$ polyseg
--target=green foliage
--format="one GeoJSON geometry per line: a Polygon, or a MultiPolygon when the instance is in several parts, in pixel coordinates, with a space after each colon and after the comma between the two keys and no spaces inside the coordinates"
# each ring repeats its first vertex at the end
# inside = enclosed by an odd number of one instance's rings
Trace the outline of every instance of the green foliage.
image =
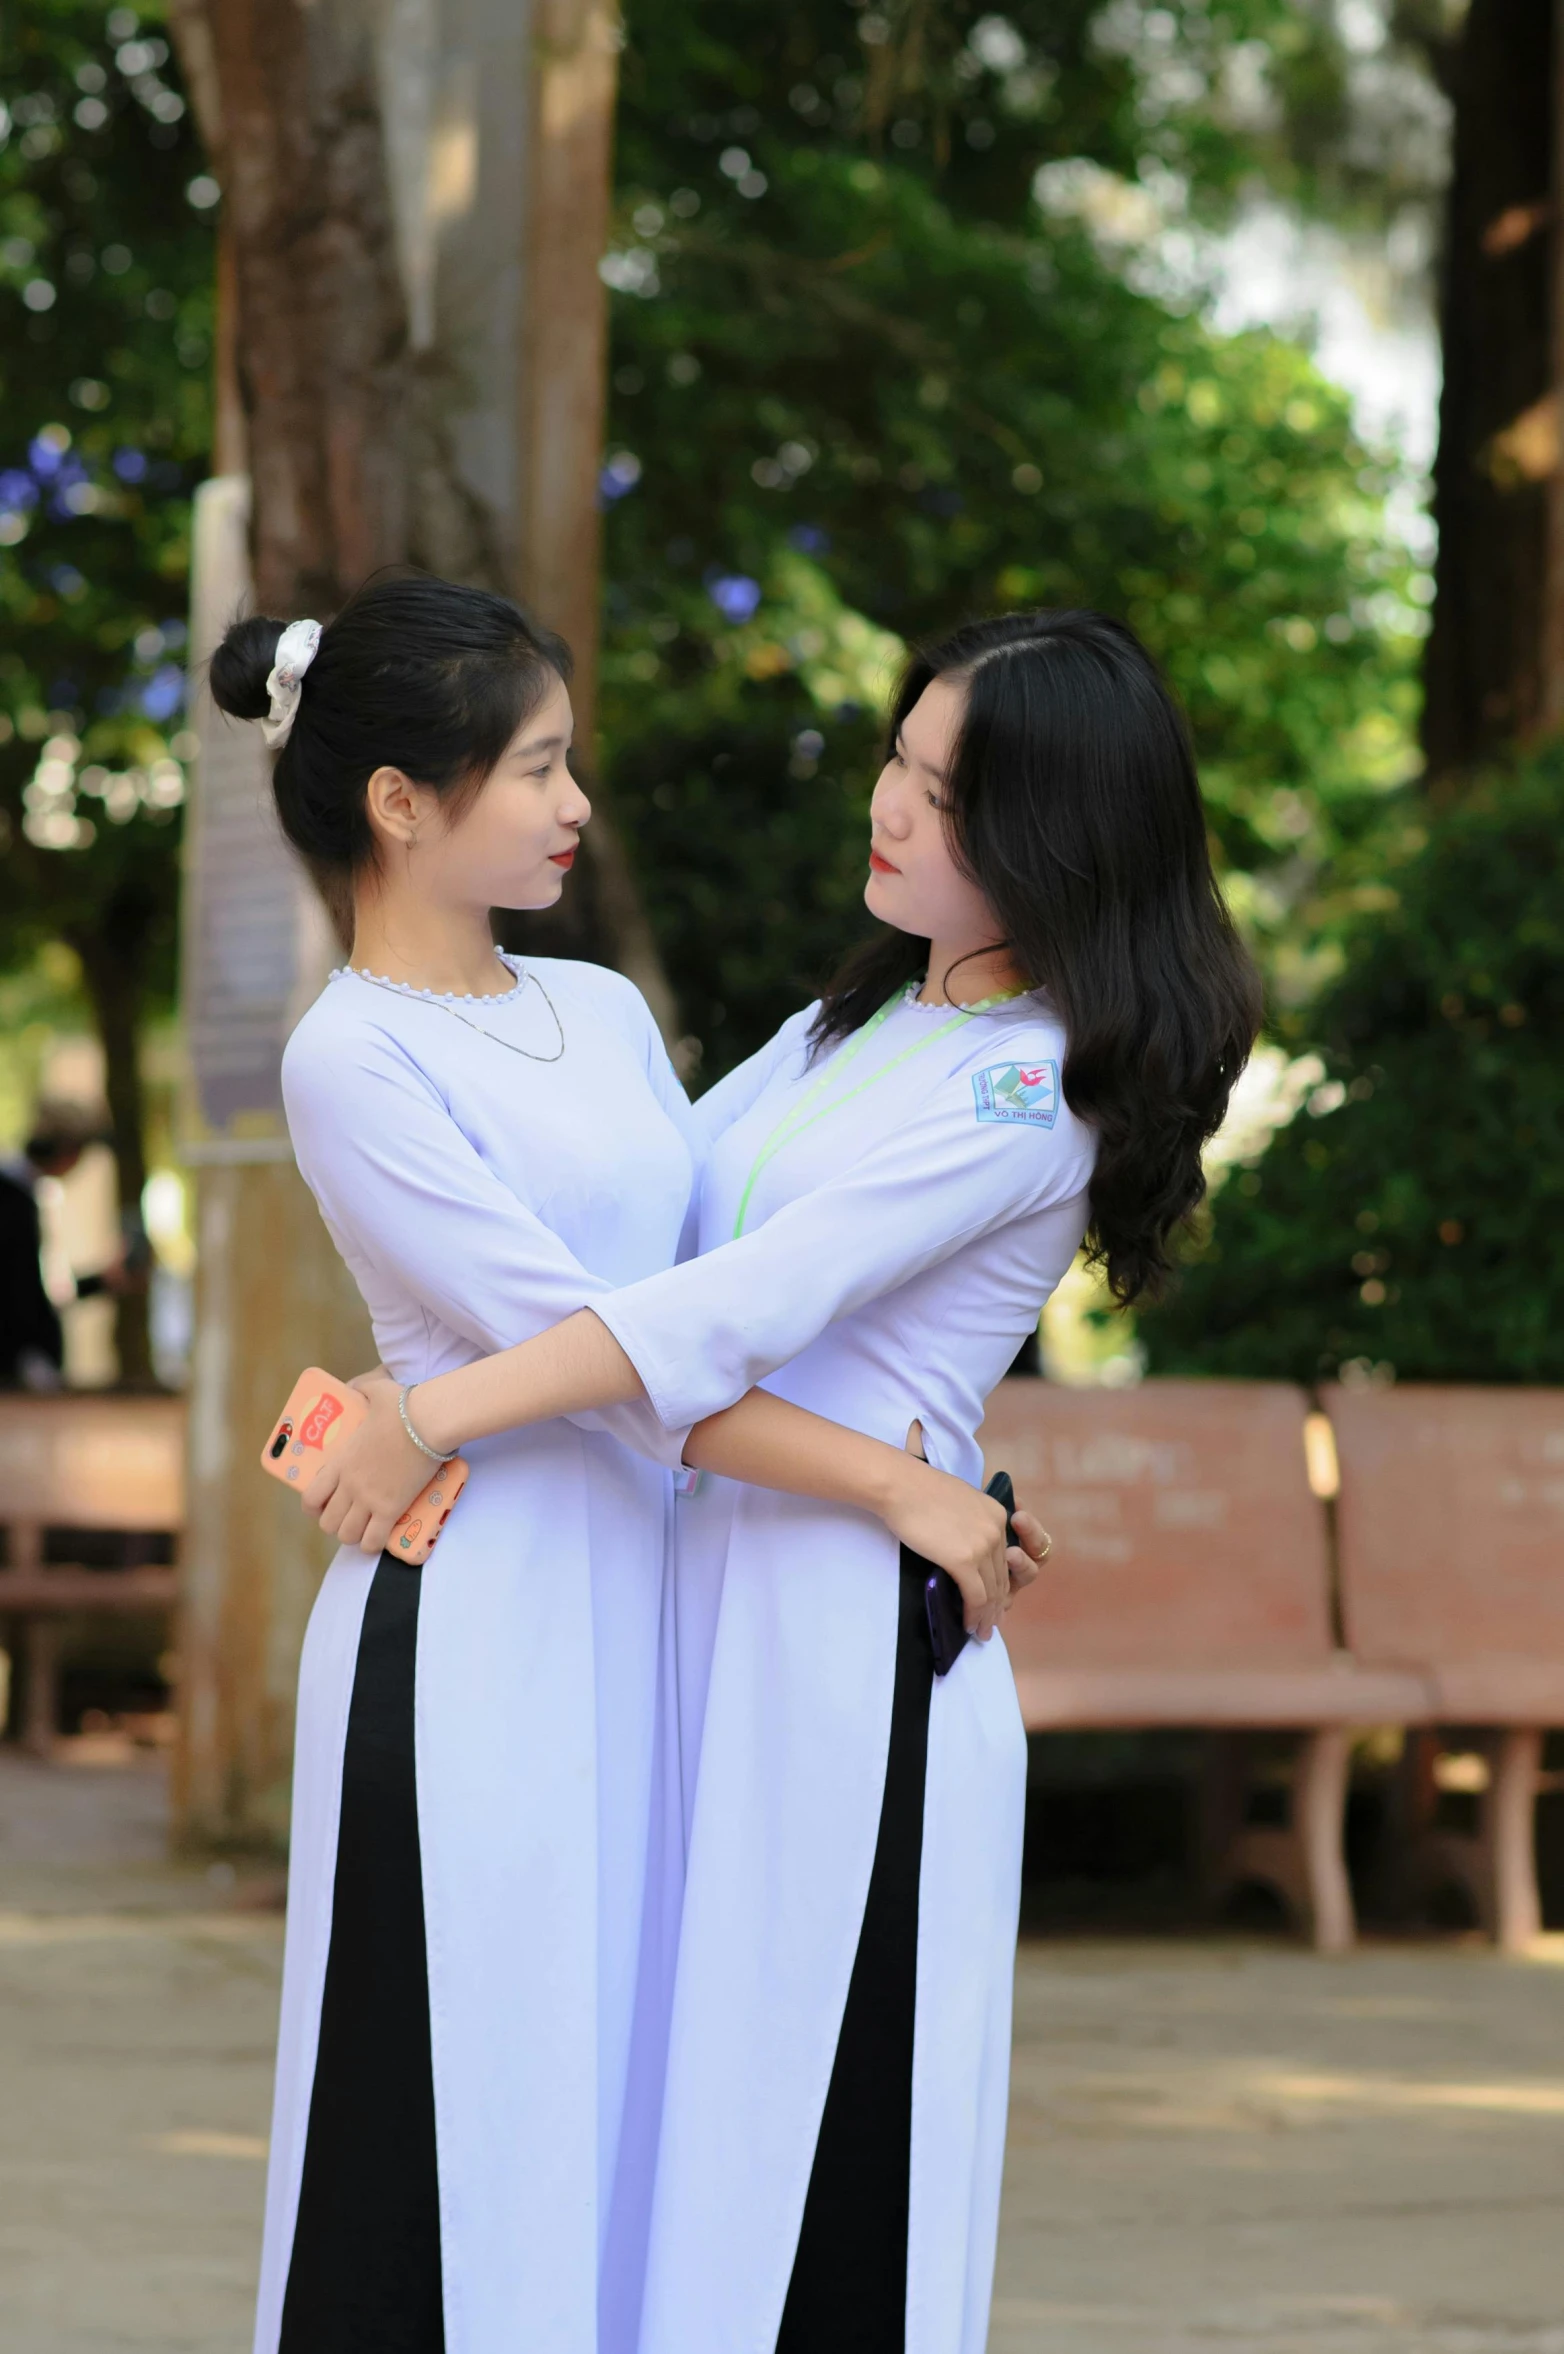
{"type": "MultiPolygon", "coordinates": [[[[812,0],[762,11],[702,0],[661,0],[654,18],[631,15],[621,123],[619,223],[605,271],[615,289],[603,706],[609,772],[686,1016],[715,1071],[752,1046],[819,976],[849,924],[876,761],[868,691],[832,698],[818,677],[820,628],[798,617],[802,565],[837,608],[901,639],[937,632],[972,611],[1084,602],[1126,615],[1165,662],[1192,715],[1218,847],[1284,998],[1307,992],[1314,946],[1370,858],[1384,793],[1408,772],[1418,633],[1410,565],[1383,522],[1391,469],[1355,441],[1345,401],[1300,351],[1265,334],[1216,337],[1150,229],[1123,238],[1177,169],[1217,200],[1249,154],[1199,75],[1204,106],[1150,111],[1134,25],[1105,42],[1103,11],[1039,3],[1001,19],[964,5],[890,7],[855,18],[812,0]]],[[[1229,42],[1275,33],[1288,12],[1256,6],[1221,11],[1229,42]]],[[[1176,18],[1186,51],[1198,11],[1176,18]]]]}
{"type": "Polygon", "coordinates": [[[1564,748],[1554,748],[1519,769],[1487,778],[1465,801],[1411,834],[1384,907],[1348,932],[1344,970],[1308,1016],[1329,1076],[1253,1166],[1230,1174],[1214,1201],[1209,1227],[1171,1303],[1140,1323],[1154,1371],[1314,1378],[1379,1366],[1419,1380],[1564,1381],[1564,748]]]}
{"type": "MultiPolygon", "coordinates": [[[[620,122],[618,226],[605,272],[615,286],[603,724],[610,777],[674,977],[712,1073],[751,1047],[819,976],[854,925],[878,703],[903,642],[977,609],[1081,600],[1127,613],[1161,654],[1192,711],[1220,851],[1284,999],[1304,996],[1319,969],[1315,949],[1372,865],[1382,794],[1406,766],[1417,628],[1405,561],[1382,524],[1389,470],[1354,443],[1344,402],[1298,351],[1263,334],[1220,340],[1200,322],[1198,269],[1176,253],[1178,223],[1216,220],[1258,166],[1298,199],[1344,203],[1350,64],[1324,0],[1229,0],[1159,9],[1133,0],[1021,0],[1003,17],[969,0],[895,0],[849,12],[836,0],[663,0],[631,13],[620,122]]],[[[153,985],[170,977],[175,838],[166,704],[184,607],[188,495],[207,448],[212,246],[206,179],[159,27],[67,0],[23,0],[0,32],[14,121],[0,155],[0,613],[0,816],[13,830],[0,889],[0,959],[108,909],[154,940],[153,985]]]]}
{"type": "Polygon", "coordinates": [[[9,110],[0,151],[0,674],[0,957],[14,965],[50,936],[70,939],[89,965],[111,963],[122,987],[172,989],[181,770],[169,750],[182,699],[190,488],[204,470],[208,441],[213,252],[202,163],[159,24],[72,0],[28,0],[2,20],[0,55],[9,110]]]}

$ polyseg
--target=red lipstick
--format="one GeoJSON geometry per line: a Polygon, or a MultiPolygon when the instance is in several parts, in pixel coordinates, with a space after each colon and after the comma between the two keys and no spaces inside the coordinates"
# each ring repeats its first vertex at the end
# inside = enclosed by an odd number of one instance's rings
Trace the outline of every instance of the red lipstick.
{"type": "Polygon", "coordinates": [[[572,849],[558,854],[551,854],[550,862],[567,872],[573,865],[576,855],[576,850],[572,849]]]}
{"type": "Polygon", "coordinates": [[[893,864],[884,858],[877,852],[871,849],[869,856],[869,862],[872,870],[876,872],[892,874],[901,872],[893,864]]]}

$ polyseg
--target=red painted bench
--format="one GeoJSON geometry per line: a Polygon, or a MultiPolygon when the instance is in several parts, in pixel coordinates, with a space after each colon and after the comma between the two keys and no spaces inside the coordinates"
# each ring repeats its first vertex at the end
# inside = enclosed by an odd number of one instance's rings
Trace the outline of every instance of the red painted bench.
{"type": "Polygon", "coordinates": [[[27,1701],[22,1737],[33,1751],[46,1754],[58,1729],[58,1625],[67,1614],[108,1611],[169,1614],[177,1598],[177,1572],[173,1566],[107,1569],[43,1561],[43,1534],[50,1527],[177,1535],[183,1524],[184,1403],[178,1398],[67,1394],[39,1396],[0,1394],[0,1523],[7,1531],[7,1564],[0,1571],[0,1625],[8,1622],[25,1661],[27,1701]]]}
{"type": "Polygon", "coordinates": [[[1453,1880],[1466,1889],[1482,1924],[1509,1949],[1524,1945],[1541,1927],[1534,1857],[1534,1822],[1545,1729],[1564,1726],[1564,1390],[1399,1385],[1382,1391],[1331,1389],[1325,1395],[1341,1466],[1337,1512],[1344,1625],[1354,1656],[1365,1668],[1420,1675],[1431,1695],[1423,1713],[1392,1719],[1415,1728],[1404,1759],[1398,1844],[1404,1869],[1420,1881],[1453,1880]],[[1454,1748],[1480,1756],[1475,1829],[1467,1835],[1437,1827],[1435,1761],[1454,1748]]]}
{"type": "Polygon", "coordinates": [[[1041,1381],[1008,1380],[993,1394],[981,1436],[989,1468],[1006,1467],[1055,1540],[1049,1566],[1004,1622],[1028,1730],[1187,1727],[1232,1736],[1214,1743],[1201,1842],[1212,1893],[1247,1877],[1276,1886],[1328,1950],[1350,1944],[1355,1926],[1341,1843],[1351,1729],[1424,1717],[1430,1694],[1416,1666],[1391,1661],[1370,1669],[1343,1649],[1333,1618],[1330,1542],[1325,1506],[1310,1488],[1304,1454],[1305,1396],[1289,1384],[1157,1380],[1130,1390],[1064,1389],[1041,1381]],[[1245,1823],[1247,1734],[1296,1732],[1288,1824],[1272,1828],[1245,1823]]]}

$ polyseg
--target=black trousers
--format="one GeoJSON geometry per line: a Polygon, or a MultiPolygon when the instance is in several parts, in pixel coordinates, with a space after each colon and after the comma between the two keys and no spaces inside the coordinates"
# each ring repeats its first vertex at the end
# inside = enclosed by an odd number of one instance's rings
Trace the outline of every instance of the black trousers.
{"type": "Polygon", "coordinates": [[[924,1584],[930,1565],[903,1548],[892,1720],[882,1812],[866,1906],[776,2354],[903,2354],[905,2343],[918,1906],[933,1653],[925,1615],[924,1584]]]}
{"type": "Polygon", "coordinates": [[[383,1552],[367,1602],[350,1704],[330,1944],[299,2207],[281,2330],[281,2354],[444,2354],[435,2131],[424,1916],[416,1798],[413,1707],[420,1570],[383,1552]]]}

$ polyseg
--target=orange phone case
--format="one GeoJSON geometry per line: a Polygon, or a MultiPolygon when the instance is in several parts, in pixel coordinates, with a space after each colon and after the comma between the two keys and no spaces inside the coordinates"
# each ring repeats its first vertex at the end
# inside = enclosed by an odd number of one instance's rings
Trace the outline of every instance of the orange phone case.
{"type": "MultiPolygon", "coordinates": [[[[360,1424],[369,1410],[360,1394],[319,1367],[307,1367],[297,1381],[262,1451],[261,1468],[270,1476],[288,1485],[307,1486],[329,1447],[360,1424]]],[[[437,1471],[394,1526],[386,1549],[416,1565],[426,1561],[467,1479],[469,1466],[458,1456],[437,1471]]]]}

